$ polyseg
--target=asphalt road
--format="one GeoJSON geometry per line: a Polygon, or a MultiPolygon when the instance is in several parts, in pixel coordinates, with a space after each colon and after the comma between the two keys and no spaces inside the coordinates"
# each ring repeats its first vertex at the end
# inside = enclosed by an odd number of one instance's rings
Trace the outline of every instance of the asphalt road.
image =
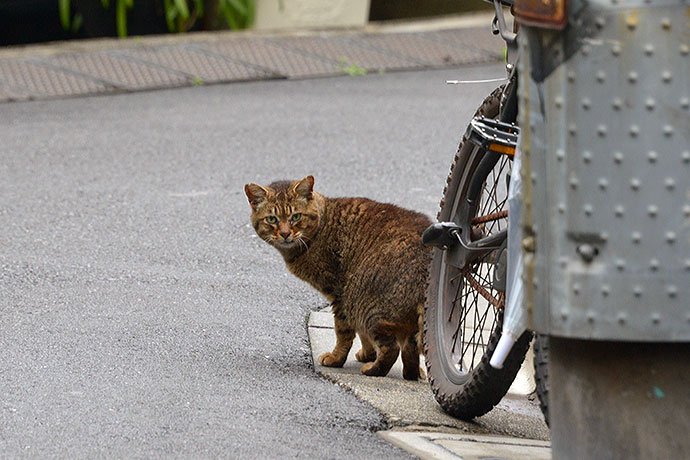
{"type": "Polygon", "coordinates": [[[97,457],[164,458],[402,458],[405,454],[374,435],[382,426],[382,417],[362,401],[313,373],[305,323],[309,311],[324,306],[324,299],[287,273],[278,253],[254,236],[242,185],[249,181],[268,183],[276,179],[315,175],[317,190],[329,196],[362,195],[435,214],[447,171],[465,124],[492,84],[449,87],[444,79],[501,77],[501,66],[294,81],[272,81],[65,100],[0,105],[0,448],[1,458],[92,458],[97,457]]]}

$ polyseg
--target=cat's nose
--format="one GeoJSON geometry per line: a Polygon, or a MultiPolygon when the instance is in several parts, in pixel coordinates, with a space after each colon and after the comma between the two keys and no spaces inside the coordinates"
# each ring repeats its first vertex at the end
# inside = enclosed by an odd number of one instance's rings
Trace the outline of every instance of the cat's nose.
{"type": "Polygon", "coordinates": [[[286,239],[290,236],[290,232],[281,231],[280,234],[284,239],[286,239]]]}

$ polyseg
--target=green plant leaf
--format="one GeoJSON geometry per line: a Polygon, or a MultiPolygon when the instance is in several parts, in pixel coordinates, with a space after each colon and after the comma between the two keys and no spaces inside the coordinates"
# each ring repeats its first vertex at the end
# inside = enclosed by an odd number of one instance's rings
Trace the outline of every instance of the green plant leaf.
{"type": "Polygon", "coordinates": [[[240,17],[241,18],[243,18],[247,16],[247,8],[243,3],[242,1],[238,0],[227,0],[228,3],[233,7],[240,17]]]}
{"type": "MultiPolygon", "coordinates": [[[[122,38],[127,36],[127,22],[126,12],[128,0],[118,0],[116,8],[116,23],[118,35],[121,39],[122,38]]],[[[131,0],[128,2],[131,3],[131,0]]]]}
{"type": "Polygon", "coordinates": [[[187,5],[186,0],[174,0],[174,3],[177,10],[180,16],[186,21],[189,17],[189,10],[187,5]]]}
{"type": "Polygon", "coordinates": [[[230,29],[235,30],[239,29],[240,27],[236,18],[232,7],[227,0],[222,0],[220,8],[223,15],[230,29]]]}
{"type": "Polygon", "coordinates": [[[71,32],[75,34],[79,31],[81,27],[83,22],[83,18],[81,14],[77,13],[73,18],[72,22],[71,31],[71,32]]]}
{"type": "Polygon", "coordinates": [[[254,24],[255,16],[255,1],[253,0],[246,0],[247,8],[247,14],[246,18],[245,27],[249,28],[250,27],[254,24]]]}
{"type": "Polygon", "coordinates": [[[70,26],[70,0],[58,0],[59,15],[62,26],[64,30],[69,30],[70,26]]]}
{"type": "Polygon", "coordinates": [[[204,0],[194,0],[195,8],[198,17],[203,17],[204,13],[204,0]]]}

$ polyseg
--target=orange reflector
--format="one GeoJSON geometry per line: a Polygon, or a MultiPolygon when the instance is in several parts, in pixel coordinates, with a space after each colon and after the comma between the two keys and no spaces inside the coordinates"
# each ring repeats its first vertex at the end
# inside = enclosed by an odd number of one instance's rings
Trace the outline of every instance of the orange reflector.
{"type": "Polygon", "coordinates": [[[489,150],[492,151],[512,156],[515,154],[515,148],[498,144],[493,143],[489,145],[489,150]]]}
{"type": "Polygon", "coordinates": [[[520,23],[533,26],[554,29],[562,29],[567,25],[566,0],[515,0],[514,5],[514,15],[520,23]]]}

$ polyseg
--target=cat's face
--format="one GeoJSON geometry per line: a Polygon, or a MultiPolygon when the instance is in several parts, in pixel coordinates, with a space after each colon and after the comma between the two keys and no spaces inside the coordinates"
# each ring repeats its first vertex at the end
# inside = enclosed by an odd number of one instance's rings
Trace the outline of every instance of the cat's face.
{"type": "Polygon", "coordinates": [[[320,209],[318,196],[313,190],[314,179],[311,175],[301,180],[293,182],[287,181],[275,182],[268,186],[261,186],[252,183],[245,185],[245,192],[252,209],[251,221],[254,228],[259,236],[265,241],[278,249],[307,248],[312,238],[318,230],[320,219],[320,209]]]}

